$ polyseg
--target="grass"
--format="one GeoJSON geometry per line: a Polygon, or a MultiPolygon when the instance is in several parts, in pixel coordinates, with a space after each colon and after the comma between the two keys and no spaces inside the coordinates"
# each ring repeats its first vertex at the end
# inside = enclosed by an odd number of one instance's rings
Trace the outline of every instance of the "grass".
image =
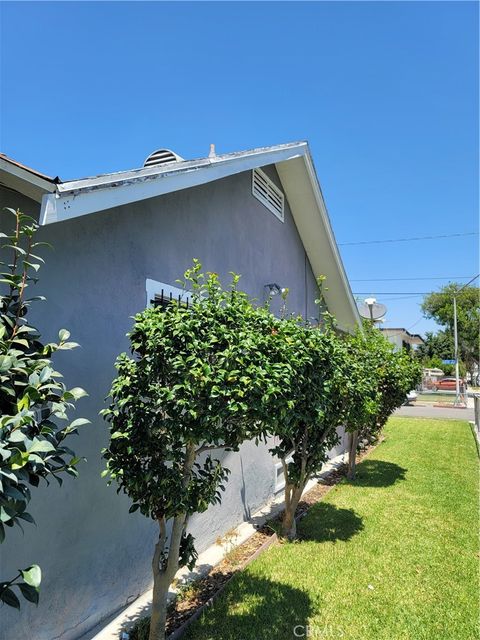
{"type": "Polygon", "coordinates": [[[478,581],[477,508],[478,460],[474,441],[468,422],[395,417],[390,420],[386,430],[386,440],[359,465],[356,483],[342,482],[311,510],[300,526],[301,541],[272,547],[234,578],[226,590],[185,636],[188,640],[291,640],[295,638],[341,638],[345,640],[472,640],[478,638],[478,581]]]}
{"type": "Polygon", "coordinates": [[[427,402],[438,403],[438,402],[445,403],[454,403],[455,399],[455,394],[443,394],[440,392],[435,392],[433,393],[426,393],[418,394],[417,400],[420,404],[423,400],[423,402],[427,402]]]}

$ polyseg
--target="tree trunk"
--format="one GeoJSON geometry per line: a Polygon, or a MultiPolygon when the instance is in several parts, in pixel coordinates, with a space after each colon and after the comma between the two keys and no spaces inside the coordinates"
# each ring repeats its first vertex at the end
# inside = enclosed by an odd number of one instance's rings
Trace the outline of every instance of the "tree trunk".
{"type": "Polygon", "coordinates": [[[149,633],[149,640],[164,640],[165,634],[167,603],[167,597],[169,585],[167,576],[164,567],[164,552],[167,538],[166,529],[166,522],[164,517],[159,517],[158,519],[160,530],[159,538],[155,547],[155,551],[152,561],[152,568],[154,580],[152,603],[152,609],[149,633]]]}
{"type": "Polygon", "coordinates": [[[292,485],[287,482],[285,486],[285,509],[282,521],[281,536],[289,540],[295,540],[297,533],[295,515],[297,507],[302,495],[306,483],[305,481],[298,485],[292,485]]]}
{"type": "Polygon", "coordinates": [[[349,454],[348,465],[347,478],[350,480],[354,480],[356,471],[356,457],[358,442],[358,430],[353,432],[349,433],[349,454]]]}
{"type": "Polygon", "coordinates": [[[159,572],[154,578],[152,605],[149,634],[149,640],[165,640],[166,634],[167,597],[170,584],[170,581],[165,572],[159,572]]]}
{"type": "MultiPolygon", "coordinates": [[[[179,567],[179,555],[182,536],[186,524],[187,516],[185,512],[174,517],[169,541],[168,558],[166,559],[163,553],[166,542],[166,524],[164,518],[159,518],[160,534],[155,550],[152,565],[154,580],[149,636],[149,640],[165,640],[166,630],[167,599],[170,586],[179,567]]],[[[193,445],[187,445],[183,473],[182,487],[186,488],[190,479],[192,469],[195,459],[195,449],[193,445]]]]}

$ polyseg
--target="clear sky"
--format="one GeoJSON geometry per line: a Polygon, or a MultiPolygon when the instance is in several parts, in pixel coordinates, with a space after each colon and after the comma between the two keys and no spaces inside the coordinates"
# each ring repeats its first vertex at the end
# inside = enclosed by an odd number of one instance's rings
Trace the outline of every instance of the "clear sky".
{"type": "MultiPolygon", "coordinates": [[[[207,156],[211,142],[220,153],[305,139],[309,142],[338,243],[478,231],[478,4],[474,2],[358,2],[258,3],[2,2],[1,7],[1,151],[41,171],[66,179],[141,166],[147,154],[159,147],[171,148],[186,159],[207,156]]],[[[431,322],[420,320],[419,297],[393,296],[390,292],[422,292],[436,288],[448,280],[358,281],[375,278],[468,278],[478,273],[478,235],[438,240],[340,247],[353,291],[373,294],[389,307],[387,326],[405,326],[421,332],[433,327],[431,322]]]]}

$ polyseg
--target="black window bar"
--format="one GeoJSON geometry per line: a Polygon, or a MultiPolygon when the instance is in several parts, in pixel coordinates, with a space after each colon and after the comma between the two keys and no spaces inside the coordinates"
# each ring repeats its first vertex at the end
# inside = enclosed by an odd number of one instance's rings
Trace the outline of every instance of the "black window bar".
{"type": "MultiPolygon", "coordinates": [[[[165,296],[164,290],[162,288],[160,295],[156,294],[153,300],[150,301],[155,308],[159,307],[163,309],[166,309],[168,305],[174,301],[174,297],[171,291],[168,296],[165,296]]],[[[189,304],[189,299],[187,298],[185,302],[182,302],[182,297],[180,293],[175,301],[180,305],[184,305],[188,310],[189,304]]]]}

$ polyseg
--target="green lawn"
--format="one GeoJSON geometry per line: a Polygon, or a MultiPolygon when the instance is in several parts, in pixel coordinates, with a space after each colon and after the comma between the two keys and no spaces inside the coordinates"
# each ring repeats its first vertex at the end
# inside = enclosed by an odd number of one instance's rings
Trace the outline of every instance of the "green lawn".
{"type": "Polygon", "coordinates": [[[440,402],[443,403],[445,402],[454,404],[455,398],[455,394],[443,394],[439,392],[430,393],[418,394],[417,401],[418,403],[425,402],[429,402],[436,403],[440,402]]]}
{"type": "Polygon", "coordinates": [[[478,638],[478,580],[477,509],[478,461],[474,440],[467,422],[403,418],[391,418],[386,431],[386,440],[358,467],[358,480],[353,484],[343,482],[330,492],[324,501],[312,508],[300,527],[302,541],[270,548],[243,572],[237,575],[227,589],[185,636],[191,640],[292,640],[296,637],[382,640],[462,640],[478,638]]]}

